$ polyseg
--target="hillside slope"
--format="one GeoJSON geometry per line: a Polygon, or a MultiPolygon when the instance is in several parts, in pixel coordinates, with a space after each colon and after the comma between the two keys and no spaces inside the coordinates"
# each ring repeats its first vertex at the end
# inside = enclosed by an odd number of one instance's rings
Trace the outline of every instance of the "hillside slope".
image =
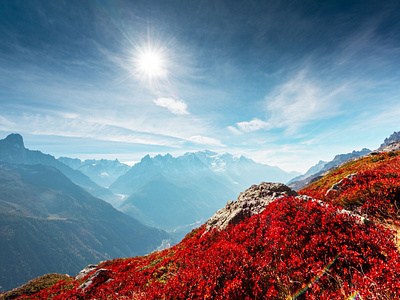
{"type": "Polygon", "coordinates": [[[143,255],[157,248],[168,235],[163,231],[145,226],[134,219],[118,211],[104,201],[94,197],[72,182],[55,168],[41,165],[17,165],[0,162],[0,235],[1,239],[0,256],[0,285],[6,290],[13,288],[37,276],[52,272],[65,272],[71,274],[75,274],[85,265],[107,259],[125,256],[143,255]]]}
{"type": "MultiPolygon", "coordinates": [[[[390,210],[398,206],[400,201],[398,192],[400,172],[399,163],[400,155],[398,151],[364,158],[346,165],[301,191],[305,196],[288,196],[267,187],[277,185],[265,184],[253,186],[239,197],[240,205],[227,204],[227,212],[237,213],[237,209],[248,211],[254,205],[264,202],[266,209],[233,223],[223,230],[216,228],[206,231],[205,225],[191,232],[181,243],[169,249],[142,257],[118,259],[101,263],[86,276],[60,282],[52,287],[28,298],[31,299],[121,299],[357,299],[400,299],[400,253],[395,242],[395,233],[386,224],[398,220],[400,211],[390,210]],[[369,221],[365,221],[357,214],[357,207],[351,212],[343,209],[343,205],[350,209],[355,205],[362,208],[366,204],[374,209],[376,202],[385,204],[390,213],[382,214],[382,210],[370,209],[366,211],[369,221]],[[345,189],[346,185],[359,188],[356,203],[351,196],[351,189],[345,189]],[[343,184],[331,198],[329,189],[341,180],[343,184]],[[331,203],[317,201],[306,195],[320,197],[331,203]],[[353,185],[346,181],[346,175],[355,174],[349,181],[355,180],[353,185]]],[[[277,186],[279,190],[291,193],[287,188],[277,186]]]]}
{"type": "Polygon", "coordinates": [[[333,171],[319,180],[306,187],[299,191],[299,193],[309,195],[329,203],[332,203],[368,216],[372,218],[378,219],[389,222],[400,222],[400,152],[385,152],[374,155],[367,156],[355,161],[349,162],[340,168],[333,171]]]}
{"type": "Polygon", "coordinates": [[[291,180],[289,186],[294,189],[298,190],[308,185],[322,176],[327,172],[334,168],[338,167],[347,161],[354,160],[369,154],[372,150],[365,148],[361,149],[363,150],[357,151],[353,151],[349,153],[345,154],[339,154],[335,156],[332,160],[324,164],[322,168],[317,172],[316,172],[311,175],[304,178],[300,178],[299,180],[295,181],[291,180]]]}

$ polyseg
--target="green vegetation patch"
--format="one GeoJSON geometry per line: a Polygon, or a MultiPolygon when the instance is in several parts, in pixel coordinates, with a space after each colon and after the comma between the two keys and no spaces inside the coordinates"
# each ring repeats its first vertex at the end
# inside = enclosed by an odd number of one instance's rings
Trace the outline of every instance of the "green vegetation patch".
{"type": "Polygon", "coordinates": [[[67,281],[73,281],[73,278],[69,277],[68,275],[64,275],[56,273],[52,273],[34,279],[23,285],[13,290],[0,295],[0,300],[8,300],[17,298],[23,295],[29,296],[51,287],[58,282],[62,280],[67,281]]]}

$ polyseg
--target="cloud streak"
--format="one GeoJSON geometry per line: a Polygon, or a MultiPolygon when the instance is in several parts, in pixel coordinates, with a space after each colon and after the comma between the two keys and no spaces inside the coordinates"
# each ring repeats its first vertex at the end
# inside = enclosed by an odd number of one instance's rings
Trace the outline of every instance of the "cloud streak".
{"type": "MultiPolygon", "coordinates": [[[[170,123],[163,119],[161,122],[164,126],[154,124],[148,128],[139,124],[132,124],[123,119],[118,122],[114,122],[110,119],[93,116],[87,118],[76,113],[69,113],[53,111],[46,111],[46,113],[35,113],[11,114],[10,116],[0,115],[0,131],[9,132],[18,132],[22,134],[28,133],[33,135],[54,136],[69,138],[80,138],[120,143],[164,147],[172,149],[180,149],[183,147],[193,147],[195,150],[198,147],[211,147],[215,148],[226,147],[220,140],[210,136],[204,135],[209,127],[202,120],[197,120],[197,126],[189,124],[185,127],[185,120],[175,122],[170,119],[170,123]],[[164,127],[164,130],[155,130],[160,127],[164,127]],[[151,127],[156,125],[156,129],[151,127]]],[[[143,122],[147,123],[152,121],[144,119],[143,122]]]]}
{"type": "Polygon", "coordinates": [[[234,126],[229,126],[228,129],[235,134],[247,133],[262,130],[268,130],[276,128],[284,128],[290,133],[294,133],[300,130],[303,126],[322,119],[328,119],[339,115],[343,113],[341,109],[343,101],[340,96],[349,91],[347,83],[339,84],[333,82],[329,82],[329,86],[326,82],[319,81],[308,74],[306,70],[302,70],[293,77],[287,81],[276,87],[265,98],[265,102],[266,120],[255,118],[250,121],[239,122],[234,126]]]}
{"type": "Polygon", "coordinates": [[[239,134],[251,132],[256,131],[263,129],[269,129],[273,127],[269,122],[266,122],[256,118],[248,122],[245,122],[247,121],[237,123],[236,126],[228,126],[228,129],[235,134],[239,134]]]}
{"type": "Polygon", "coordinates": [[[266,105],[268,120],[275,127],[285,127],[290,131],[295,131],[299,130],[301,126],[313,121],[330,118],[341,114],[341,102],[340,95],[347,90],[347,84],[340,84],[335,87],[333,81],[329,83],[334,86],[327,86],[315,79],[308,77],[305,70],[298,72],[298,75],[282,85],[277,87],[266,98],[266,105]]]}
{"type": "Polygon", "coordinates": [[[186,103],[181,100],[177,100],[172,98],[167,98],[161,97],[153,101],[158,106],[166,108],[172,113],[176,115],[187,115],[191,114],[187,111],[187,107],[186,103]]]}
{"type": "Polygon", "coordinates": [[[211,146],[226,147],[222,142],[214,138],[204,136],[196,135],[198,136],[193,136],[188,139],[190,141],[196,144],[201,145],[211,146]]]}

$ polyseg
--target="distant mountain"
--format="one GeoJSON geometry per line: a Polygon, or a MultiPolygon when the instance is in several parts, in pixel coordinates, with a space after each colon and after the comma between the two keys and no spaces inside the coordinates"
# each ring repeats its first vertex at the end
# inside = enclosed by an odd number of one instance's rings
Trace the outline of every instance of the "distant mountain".
{"type": "Polygon", "coordinates": [[[324,164],[321,170],[305,178],[301,178],[300,180],[295,181],[293,180],[289,183],[289,187],[294,188],[292,189],[298,190],[311,183],[317,179],[323,174],[329,170],[337,167],[349,160],[358,158],[369,154],[372,150],[365,148],[361,149],[363,150],[357,151],[353,150],[352,152],[345,154],[340,154],[335,156],[333,160],[324,164]]]}
{"type": "Polygon", "coordinates": [[[144,186],[127,198],[120,208],[124,212],[147,224],[171,231],[178,231],[182,234],[178,238],[182,238],[186,233],[206,220],[208,216],[212,215],[219,207],[227,202],[236,198],[234,192],[216,180],[209,177],[210,176],[199,177],[193,182],[189,178],[179,184],[175,181],[160,175],[160,176],[148,181],[144,186]]]}
{"type": "Polygon", "coordinates": [[[4,139],[0,141],[0,161],[17,164],[25,164],[29,165],[40,164],[48,166],[53,166],[59,170],[76,184],[82,187],[93,195],[97,197],[112,203],[118,200],[118,197],[114,195],[108,190],[99,186],[88,177],[81,172],[73,169],[54,158],[56,157],[38,151],[33,151],[25,148],[22,136],[18,134],[11,134],[4,139]]]}
{"type": "Polygon", "coordinates": [[[383,148],[387,146],[392,143],[397,141],[400,140],[400,131],[396,132],[395,132],[389,136],[389,137],[385,139],[383,143],[380,145],[379,149],[383,148]]]}
{"type": "Polygon", "coordinates": [[[19,165],[0,162],[0,234],[1,238],[0,257],[0,285],[7,290],[17,286],[35,277],[52,272],[75,274],[89,263],[97,263],[101,260],[127,256],[143,255],[156,249],[166,239],[170,238],[164,231],[146,226],[117,210],[104,201],[94,197],[75,184],[54,167],[39,165],[19,165]]]}
{"type": "Polygon", "coordinates": [[[313,175],[321,171],[327,163],[328,162],[324,161],[320,160],[317,164],[309,168],[307,172],[302,175],[297,176],[292,179],[287,183],[288,185],[292,183],[292,182],[304,180],[305,179],[312,175],[313,175]]]}
{"type": "Polygon", "coordinates": [[[158,155],[152,158],[148,155],[144,157],[141,161],[133,166],[130,170],[115,181],[109,188],[115,193],[128,195],[133,193],[142,186],[149,180],[161,173],[168,177],[174,177],[178,182],[180,178],[190,176],[205,176],[205,174],[226,184],[237,193],[241,191],[250,185],[259,183],[264,180],[265,181],[286,182],[300,173],[295,172],[288,173],[277,167],[257,163],[243,156],[235,157],[228,153],[220,154],[206,150],[193,153],[187,153],[181,156],[175,158],[168,154],[164,156],[158,155]]]}
{"type": "Polygon", "coordinates": [[[387,145],[388,146],[380,147],[377,151],[373,151],[376,153],[377,152],[387,152],[400,151],[400,140],[399,140],[392,142],[387,145]]]}
{"type": "Polygon", "coordinates": [[[229,182],[234,184],[233,186],[236,194],[254,184],[258,184],[263,181],[279,182],[283,183],[300,174],[297,172],[286,172],[278,167],[257,163],[250,159],[243,156],[236,157],[228,153],[220,154],[209,151],[202,151],[194,153],[188,153],[184,155],[187,156],[194,155],[198,158],[211,170],[229,182]]]}
{"type": "Polygon", "coordinates": [[[334,167],[336,167],[351,159],[356,159],[364,156],[370,153],[372,151],[371,150],[367,148],[363,148],[362,150],[358,151],[353,150],[352,152],[345,154],[340,154],[335,156],[333,160],[325,164],[325,165],[320,172],[324,172],[334,167]]]}
{"type": "Polygon", "coordinates": [[[192,152],[175,158],[168,154],[164,156],[158,155],[152,158],[148,155],[135,165],[125,174],[120,177],[110,186],[110,190],[117,194],[129,195],[119,208],[124,212],[148,224],[168,230],[182,230],[181,234],[185,233],[207,219],[219,208],[225,205],[227,201],[235,200],[237,194],[246,187],[253,184],[257,184],[263,181],[274,181],[285,182],[297,174],[286,172],[276,167],[256,163],[250,159],[243,157],[235,157],[230,154],[219,154],[210,151],[192,152]]]}
{"type": "Polygon", "coordinates": [[[114,160],[109,160],[103,159],[99,160],[89,159],[82,161],[79,159],[74,159],[66,157],[59,157],[58,160],[73,169],[80,171],[87,176],[96,183],[101,186],[107,188],[119,177],[127,172],[131,167],[125,164],[119,162],[118,159],[114,160]]]}

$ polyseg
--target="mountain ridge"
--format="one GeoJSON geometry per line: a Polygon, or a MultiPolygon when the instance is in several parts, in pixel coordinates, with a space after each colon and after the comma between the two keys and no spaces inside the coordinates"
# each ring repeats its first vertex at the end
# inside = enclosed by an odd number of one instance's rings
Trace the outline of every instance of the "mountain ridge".
{"type": "Polygon", "coordinates": [[[119,199],[108,190],[99,186],[88,177],[79,171],[73,169],[59,161],[53,156],[49,154],[45,154],[37,150],[30,150],[25,147],[22,136],[19,134],[10,134],[4,139],[0,140],[0,161],[18,164],[29,164],[27,165],[41,164],[54,167],[59,170],[75,183],[83,188],[87,191],[95,196],[111,202],[119,199]]]}
{"type": "Polygon", "coordinates": [[[6,289],[10,289],[40,275],[53,272],[75,273],[84,265],[102,260],[118,257],[145,254],[152,251],[162,244],[163,240],[170,239],[170,236],[161,230],[148,227],[134,219],[113,208],[110,204],[93,196],[75,184],[56,168],[39,164],[35,165],[22,165],[0,162],[0,234],[2,241],[0,260],[0,285],[6,289]]]}
{"type": "Polygon", "coordinates": [[[105,188],[107,188],[119,177],[127,172],[130,168],[130,166],[119,162],[118,159],[112,160],[101,159],[99,160],[91,159],[87,159],[83,161],[77,158],[59,157],[58,160],[68,166],[75,170],[79,170],[80,171],[91,179],[97,184],[105,188]]]}
{"type": "Polygon", "coordinates": [[[288,186],[294,189],[298,190],[318,179],[331,169],[336,168],[341,165],[348,161],[353,160],[366,155],[372,152],[371,150],[363,147],[360,151],[352,150],[354,151],[344,154],[340,154],[336,155],[332,160],[324,164],[322,168],[317,172],[310,175],[304,178],[301,175],[300,180],[296,181],[291,181],[288,186]]]}
{"type": "Polygon", "coordinates": [[[169,154],[152,156],[148,155],[144,157],[127,172],[121,176],[110,186],[110,190],[116,194],[123,194],[128,195],[118,207],[120,210],[134,217],[147,224],[178,234],[178,239],[183,237],[187,232],[181,231],[177,233],[176,229],[189,228],[189,232],[196,224],[203,222],[228,201],[233,200],[238,193],[247,186],[259,183],[265,179],[277,181],[289,179],[294,174],[288,173],[276,167],[260,164],[242,156],[236,157],[228,153],[220,154],[207,150],[195,152],[188,152],[181,156],[174,157],[169,154]],[[175,207],[174,211],[170,207],[175,207]]]}
{"type": "Polygon", "coordinates": [[[383,143],[382,143],[378,149],[378,150],[387,146],[392,143],[397,141],[400,140],[400,131],[396,132],[396,131],[387,138],[386,137],[383,143]]]}

